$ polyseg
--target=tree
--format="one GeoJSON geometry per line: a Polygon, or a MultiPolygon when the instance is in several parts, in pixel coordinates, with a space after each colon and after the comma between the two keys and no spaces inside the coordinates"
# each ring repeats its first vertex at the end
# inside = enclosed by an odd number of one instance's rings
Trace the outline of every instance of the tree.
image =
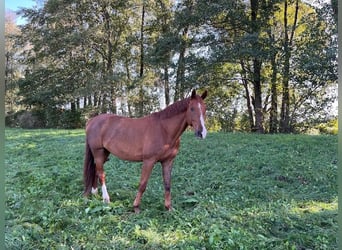
{"type": "Polygon", "coordinates": [[[171,59],[172,51],[170,37],[171,29],[170,25],[172,16],[170,0],[160,0],[156,1],[153,9],[156,18],[153,26],[153,30],[156,30],[158,35],[167,38],[164,40],[165,44],[161,44],[161,38],[158,42],[154,41],[155,45],[150,47],[155,47],[152,56],[155,57],[154,61],[158,67],[160,64],[162,73],[161,78],[163,82],[165,103],[168,106],[171,100],[170,97],[170,75],[169,70],[171,59]]]}
{"type": "Polygon", "coordinates": [[[78,73],[82,70],[82,54],[80,50],[85,47],[79,46],[82,35],[82,30],[76,29],[80,27],[77,18],[70,10],[77,8],[77,5],[68,4],[60,1],[48,1],[42,9],[25,9],[22,11],[29,21],[22,29],[22,36],[21,43],[28,46],[23,54],[25,63],[27,67],[25,73],[25,78],[20,81],[21,94],[25,97],[23,103],[30,105],[37,105],[43,108],[53,108],[57,105],[62,105],[68,102],[74,103],[76,99],[74,93],[75,89],[82,84],[83,80],[78,73]]]}
{"type": "MultiPolygon", "coordinates": [[[[92,104],[99,107],[103,110],[109,109],[115,112],[115,107],[111,106],[116,102],[112,99],[116,92],[116,87],[113,83],[113,79],[120,73],[113,74],[115,68],[121,58],[115,57],[121,54],[114,54],[114,51],[120,51],[125,41],[124,37],[130,33],[125,30],[130,19],[130,13],[119,10],[127,10],[127,1],[115,2],[115,5],[107,1],[103,1],[99,4],[89,1],[77,1],[67,2],[55,0],[49,0],[42,9],[34,10],[27,9],[22,11],[30,21],[23,29],[23,42],[29,41],[32,48],[26,51],[26,58],[25,63],[29,66],[27,72],[27,79],[35,75],[37,71],[53,74],[58,83],[52,81],[46,82],[38,81],[37,83],[50,90],[50,96],[58,100],[58,104],[64,104],[71,101],[72,107],[76,106],[76,101],[82,96],[91,96],[92,104]],[[56,85],[61,87],[57,90],[56,85]]],[[[23,92],[29,98],[30,92],[23,92]]],[[[55,106],[56,102],[45,104],[55,106]]]]}
{"type": "MultiPolygon", "coordinates": [[[[210,24],[216,31],[216,40],[212,45],[212,63],[232,62],[240,64],[241,69],[239,73],[244,90],[244,95],[251,129],[262,132],[265,122],[264,118],[269,117],[269,132],[278,132],[278,119],[281,132],[291,132],[298,121],[293,115],[293,111],[299,108],[307,109],[303,102],[295,104],[292,93],[297,93],[297,81],[294,77],[295,67],[294,61],[295,55],[302,55],[300,49],[311,56],[309,50],[298,47],[298,41],[304,41],[303,45],[308,46],[315,51],[326,51],[322,48],[327,45],[328,39],[321,35],[311,40],[321,44],[323,47],[312,47],[307,39],[303,39],[302,35],[304,30],[311,30],[304,25],[304,17],[314,12],[314,8],[298,1],[290,2],[286,1],[258,2],[251,1],[250,5],[237,5],[228,7],[231,3],[220,3],[220,7],[211,8],[207,5],[206,12],[213,13],[210,24]],[[230,13],[233,8],[236,13],[230,13]],[[250,8],[250,14],[246,11],[250,8]]],[[[300,95],[306,102],[315,98],[317,103],[316,107],[325,107],[319,95],[312,94],[316,89],[312,83],[306,87],[308,94],[300,95]]],[[[323,62],[331,67],[328,72],[333,72],[335,58],[320,55],[324,60],[316,70],[323,70],[327,67],[322,67],[323,62]]],[[[310,21],[312,27],[323,25],[327,29],[326,23],[328,19],[318,18],[323,12],[310,21]]],[[[333,51],[337,52],[332,45],[329,55],[334,55],[333,51]]],[[[334,80],[329,80],[325,86],[329,86],[334,80]]]]}
{"type": "Polygon", "coordinates": [[[292,108],[290,116],[290,126],[295,126],[299,124],[307,126],[308,123],[326,122],[330,118],[327,114],[333,102],[337,95],[336,91],[337,87],[336,81],[337,79],[337,46],[336,27],[331,18],[329,23],[325,15],[329,13],[326,5],[325,8],[319,9],[303,17],[300,22],[300,26],[305,26],[300,35],[301,39],[297,41],[295,50],[292,58],[293,62],[293,72],[291,75],[291,80],[293,87],[291,102],[292,108]]]}
{"type": "Polygon", "coordinates": [[[21,76],[21,73],[19,59],[20,48],[16,44],[16,40],[19,35],[20,37],[20,31],[15,22],[15,14],[11,12],[6,12],[5,21],[5,113],[11,113],[15,111],[19,108],[18,104],[19,100],[19,96],[17,96],[17,87],[15,83],[21,76]]]}
{"type": "Polygon", "coordinates": [[[325,93],[334,88],[336,81],[336,10],[333,5],[325,5],[321,8],[311,6],[299,0],[256,1],[190,0],[179,1],[161,0],[149,1],[139,0],[121,1],[59,0],[48,0],[38,9],[23,9],[22,13],[30,21],[20,29],[21,47],[28,44],[21,57],[26,70],[23,78],[18,82],[24,105],[49,112],[66,107],[75,112],[110,112],[133,116],[141,116],[159,109],[161,100],[167,105],[186,96],[192,88],[208,88],[215,96],[208,99],[209,120],[225,131],[240,129],[262,133],[292,132],[298,130],[298,124],[307,124],[313,121],[313,113],[321,116],[314,119],[323,119],[323,112],[335,97],[325,93]]]}
{"type": "Polygon", "coordinates": [[[252,0],[249,5],[243,2],[227,2],[219,1],[221,8],[217,7],[203,10],[212,14],[210,25],[216,31],[214,36],[218,37],[217,41],[211,44],[213,53],[212,57],[216,59],[216,63],[221,63],[225,60],[229,62],[240,64],[240,71],[236,73],[240,75],[242,84],[244,87],[244,92],[251,130],[262,133],[264,132],[263,86],[263,78],[262,74],[263,68],[263,64],[267,61],[268,53],[268,38],[265,34],[268,28],[269,20],[273,18],[273,14],[277,8],[277,1],[256,1],[252,0]]]}

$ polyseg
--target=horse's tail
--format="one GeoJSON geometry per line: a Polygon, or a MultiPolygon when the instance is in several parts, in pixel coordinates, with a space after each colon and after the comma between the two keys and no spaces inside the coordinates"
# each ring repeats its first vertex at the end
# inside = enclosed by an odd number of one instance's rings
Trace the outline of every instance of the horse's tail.
{"type": "Polygon", "coordinates": [[[96,170],[94,161],[94,157],[89,145],[88,141],[86,141],[85,153],[84,164],[84,174],[83,172],[85,190],[84,191],[84,195],[86,196],[90,194],[92,186],[96,177],[96,170]]]}

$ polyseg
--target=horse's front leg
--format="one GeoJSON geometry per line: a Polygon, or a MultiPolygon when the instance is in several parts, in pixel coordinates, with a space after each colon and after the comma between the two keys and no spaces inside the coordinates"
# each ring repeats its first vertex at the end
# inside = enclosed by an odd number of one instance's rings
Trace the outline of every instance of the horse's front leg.
{"type": "Polygon", "coordinates": [[[133,204],[135,213],[139,213],[140,211],[140,204],[142,196],[145,190],[154,165],[155,163],[156,162],[144,161],[142,168],[142,170],[140,182],[137,194],[133,204]]]}
{"type": "Polygon", "coordinates": [[[173,163],[173,159],[171,160],[169,160],[162,162],[162,169],[164,185],[165,193],[164,198],[165,196],[165,208],[169,211],[173,210],[172,209],[171,196],[171,175],[173,163]]]}

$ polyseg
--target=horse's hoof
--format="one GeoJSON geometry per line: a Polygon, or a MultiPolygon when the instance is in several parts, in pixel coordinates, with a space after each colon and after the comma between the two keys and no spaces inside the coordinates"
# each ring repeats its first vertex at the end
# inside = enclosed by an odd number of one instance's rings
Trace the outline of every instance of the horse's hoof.
{"type": "Polygon", "coordinates": [[[170,206],[171,207],[165,207],[168,212],[172,212],[173,210],[174,209],[170,206]]]}
{"type": "Polygon", "coordinates": [[[103,202],[108,204],[109,202],[110,204],[110,199],[108,198],[103,198],[103,202]]]}
{"type": "Polygon", "coordinates": [[[141,213],[140,212],[140,208],[138,207],[134,207],[134,212],[137,214],[141,213]]]}

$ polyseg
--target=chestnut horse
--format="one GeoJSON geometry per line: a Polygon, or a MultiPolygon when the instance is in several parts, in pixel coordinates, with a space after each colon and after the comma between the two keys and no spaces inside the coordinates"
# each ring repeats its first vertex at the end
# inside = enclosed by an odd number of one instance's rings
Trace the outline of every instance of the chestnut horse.
{"type": "Polygon", "coordinates": [[[174,103],[163,110],[141,118],[128,118],[111,114],[101,114],[91,119],[86,126],[86,143],[84,167],[84,178],[85,188],[84,195],[97,194],[98,179],[102,187],[102,196],[104,202],[110,202],[110,200],[105,183],[105,174],[103,166],[108,159],[110,153],[123,160],[143,162],[140,182],[137,194],[133,204],[135,213],[140,212],[139,205],[152,170],[155,163],[160,162],[162,166],[162,170],[165,193],[165,208],[171,211],[171,173],[173,161],[179,151],[180,141],[180,137],[187,127],[190,126],[194,129],[196,138],[205,138],[207,131],[204,123],[206,107],[203,101],[207,95],[207,90],[199,97],[194,89],[190,97],[174,103]]]}

